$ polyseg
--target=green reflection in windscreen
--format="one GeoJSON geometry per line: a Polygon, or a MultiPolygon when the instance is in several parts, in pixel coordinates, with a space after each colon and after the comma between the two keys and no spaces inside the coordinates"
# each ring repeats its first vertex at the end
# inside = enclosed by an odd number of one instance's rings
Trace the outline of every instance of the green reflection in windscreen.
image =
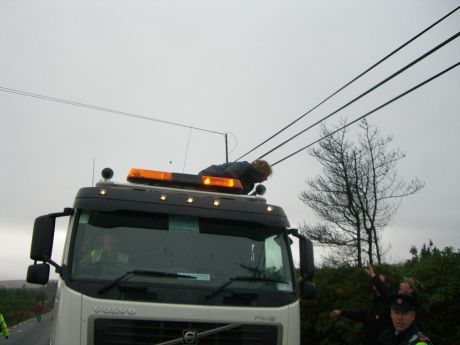
{"type": "Polygon", "coordinates": [[[193,232],[198,233],[199,231],[199,222],[197,217],[192,217],[176,215],[169,215],[169,230],[171,231],[184,232],[193,232]]]}

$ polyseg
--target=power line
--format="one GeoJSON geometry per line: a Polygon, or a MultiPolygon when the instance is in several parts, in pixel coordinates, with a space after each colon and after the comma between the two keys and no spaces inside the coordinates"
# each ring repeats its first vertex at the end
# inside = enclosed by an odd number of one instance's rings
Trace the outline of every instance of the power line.
{"type": "Polygon", "coordinates": [[[77,102],[34,93],[24,91],[0,86],[0,91],[39,99],[71,105],[101,111],[112,113],[118,115],[124,116],[166,124],[207,132],[221,135],[225,135],[225,133],[215,131],[211,130],[182,124],[170,121],[158,119],[136,114],[98,106],[77,102]]]}
{"type": "Polygon", "coordinates": [[[308,148],[322,140],[333,135],[338,132],[355,123],[361,120],[375,112],[381,109],[408,94],[414,91],[424,85],[430,82],[460,65],[460,62],[453,65],[433,76],[420,83],[397,96],[377,107],[365,114],[359,117],[351,122],[332,132],[311,143],[275,162],[270,166],[274,166],[282,162],[300,152],[308,148]]]}
{"type": "Polygon", "coordinates": [[[235,160],[237,161],[255,150],[266,143],[291,126],[309,114],[327,101],[348,86],[363,76],[396,53],[424,34],[438,24],[447,18],[455,12],[460,9],[460,6],[459,6],[438,20],[409,40],[397,48],[380,60],[360,74],[337,90],[330,95],[315,106],[310,109],[305,113],[284,127],[268,138],[263,141],[247,152],[235,160]]]}
{"type": "Polygon", "coordinates": [[[273,148],[257,158],[260,159],[271,153],[292,140],[315,126],[324,121],[333,115],[347,107],[353,103],[371,92],[395,77],[427,57],[447,44],[460,36],[460,32],[458,32],[443,42],[413,61],[397,71],[385,79],[375,85],[349,102],[334,111],[291,137],[273,148]]]}

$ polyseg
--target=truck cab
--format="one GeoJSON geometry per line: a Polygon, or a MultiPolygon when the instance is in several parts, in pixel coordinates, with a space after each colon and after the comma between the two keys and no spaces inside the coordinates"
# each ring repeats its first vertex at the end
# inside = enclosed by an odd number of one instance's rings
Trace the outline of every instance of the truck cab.
{"type": "Polygon", "coordinates": [[[54,311],[51,345],[80,345],[139,344],[300,345],[300,312],[299,299],[312,297],[314,289],[312,281],[314,270],[312,243],[294,229],[290,229],[288,220],[282,208],[270,204],[261,196],[239,194],[241,187],[238,180],[140,169],[132,169],[128,176],[128,183],[115,183],[110,180],[112,173],[105,171],[103,180],[94,187],[83,188],[78,191],[72,208],[38,217],[35,222],[30,256],[35,263],[28,268],[27,282],[47,284],[51,265],[60,274],[54,311]],[[59,265],[51,259],[55,219],[62,216],[70,217],[62,261],[59,265]],[[291,251],[291,235],[298,238],[300,261],[299,274],[295,268],[291,251]]]}

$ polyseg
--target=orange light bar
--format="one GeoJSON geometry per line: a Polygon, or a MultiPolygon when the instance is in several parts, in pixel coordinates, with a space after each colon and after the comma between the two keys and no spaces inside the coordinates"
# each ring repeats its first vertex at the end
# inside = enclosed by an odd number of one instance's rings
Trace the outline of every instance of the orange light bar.
{"type": "Polygon", "coordinates": [[[128,180],[131,179],[143,179],[147,180],[168,181],[172,181],[172,173],[168,172],[159,171],[142,169],[132,168],[129,173],[128,176],[128,180]]]}
{"type": "Polygon", "coordinates": [[[225,178],[210,176],[201,176],[202,180],[202,183],[207,186],[225,187],[243,190],[242,184],[241,184],[240,180],[231,178],[225,178]]]}
{"type": "Polygon", "coordinates": [[[241,193],[243,189],[242,183],[238,179],[209,176],[203,176],[190,174],[166,172],[146,169],[132,168],[127,177],[128,182],[152,185],[181,187],[204,190],[219,191],[229,193],[241,193]]]}

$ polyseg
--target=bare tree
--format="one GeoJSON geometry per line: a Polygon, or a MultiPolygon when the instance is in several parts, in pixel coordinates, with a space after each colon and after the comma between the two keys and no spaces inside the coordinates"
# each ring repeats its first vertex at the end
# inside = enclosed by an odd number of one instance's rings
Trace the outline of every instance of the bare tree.
{"type": "Polygon", "coordinates": [[[355,141],[347,140],[347,130],[342,130],[336,133],[323,125],[321,132],[323,139],[318,146],[310,150],[310,154],[318,160],[322,167],[322,175],[307,181],[307,189],[301,193],[300,199],[312,209],[322,222],[311,225],[304,224],[300,229],[316,243],[335,247],[334,258],[353,259],[359,267],[363,265],[363,254],[372,263],[375,257],[381,264],[380,231],[387,225],[400,205],[403,197],[413,194],[425,186],[417,178],[407,183],[398,177],[396,169],[397,162],[406,156],[398,149],[392,150],[388,147],[392,140],[391,136],[384,137],[380,136],[378,129],[368,124],[364,119],[360,125],[360,132],[355,141]]]}

